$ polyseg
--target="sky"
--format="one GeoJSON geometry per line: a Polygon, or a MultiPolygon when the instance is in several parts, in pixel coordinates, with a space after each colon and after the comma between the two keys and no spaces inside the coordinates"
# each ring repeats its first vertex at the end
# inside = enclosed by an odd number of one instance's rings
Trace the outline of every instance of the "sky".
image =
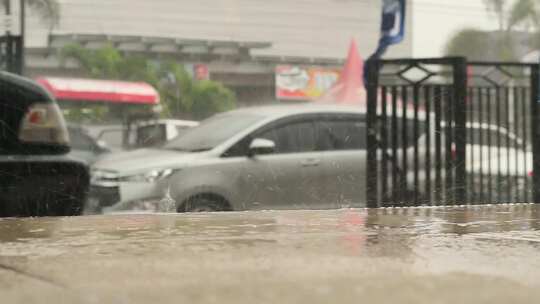
{"type": "Polygon", "coordinates": [[[446,42],[456,32],[463,28],[472,27],[487,30],[496,30],[498,27],[496,22],[486,11],[482,0],[413,0],[413,53],[414,57],[429,57],[442,56],[446,42]]]}

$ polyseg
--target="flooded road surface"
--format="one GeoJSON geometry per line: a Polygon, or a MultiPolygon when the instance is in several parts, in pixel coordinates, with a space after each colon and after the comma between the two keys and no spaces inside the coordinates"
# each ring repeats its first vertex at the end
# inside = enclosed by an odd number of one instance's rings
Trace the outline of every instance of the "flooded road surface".
{"type": "Polygon", "coordinates": [[[0,295],[2,303],[415,303],[540,303],[540,207],[531,205],[506,205],[462,208],[429,208],[321,211],[287,211],[199,214],[124,214],[73,218],[9,219],[0,220],[0,295]]]}

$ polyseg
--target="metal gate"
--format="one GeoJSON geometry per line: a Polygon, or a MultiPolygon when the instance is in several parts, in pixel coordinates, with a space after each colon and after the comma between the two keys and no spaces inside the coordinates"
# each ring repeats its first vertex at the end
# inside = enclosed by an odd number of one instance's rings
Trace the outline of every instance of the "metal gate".
{"type": "Polygon", "coordinates": [[[18,74],[22,74],[23,56],[22,44],[22,40],[20,36],[7,35],[5,36],[0,36],[0,70],[4,70],[10,72],[18,74]]]}
{"type": "Polygon", "coordinates": [[[458,58],[385,60],[368,63],[368,116],[367,121],[368,129],[367,198],[369,207],[503,203],[524,202],[540,202],[532,189],[539,189],[539,178],[534,173],[540,170],[535,170],[534,151],[540,151],[537,125],[538,65],[513,63],[485,63],[469,62],[464,58],[458,58]]]}

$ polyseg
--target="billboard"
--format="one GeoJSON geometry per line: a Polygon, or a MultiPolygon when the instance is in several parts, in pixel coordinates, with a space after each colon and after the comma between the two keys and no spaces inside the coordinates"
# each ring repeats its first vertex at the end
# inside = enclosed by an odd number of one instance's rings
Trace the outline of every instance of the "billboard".
{"type": "Polygon", "coordinates": [[[276,89],[276,99],[281,100],[314,100],[320,97],[338,81],[340,73],[339,69],[315,67],[305,67],[282,65],[276,67],[275,75],[276,89]]]}

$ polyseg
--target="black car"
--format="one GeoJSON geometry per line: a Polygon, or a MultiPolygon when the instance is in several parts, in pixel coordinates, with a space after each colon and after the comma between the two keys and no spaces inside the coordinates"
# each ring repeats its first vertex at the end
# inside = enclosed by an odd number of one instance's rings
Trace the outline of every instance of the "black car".
{"type": "Polygon", "coordinates": [[[68,156],[70,151],[68,131],[60,111],[54,99],[41,87],[30,80],[5,72],[0,72],[0,216],[68,216],[81,214],[89,187],[89,170],[85,163],[68,156]]]}

